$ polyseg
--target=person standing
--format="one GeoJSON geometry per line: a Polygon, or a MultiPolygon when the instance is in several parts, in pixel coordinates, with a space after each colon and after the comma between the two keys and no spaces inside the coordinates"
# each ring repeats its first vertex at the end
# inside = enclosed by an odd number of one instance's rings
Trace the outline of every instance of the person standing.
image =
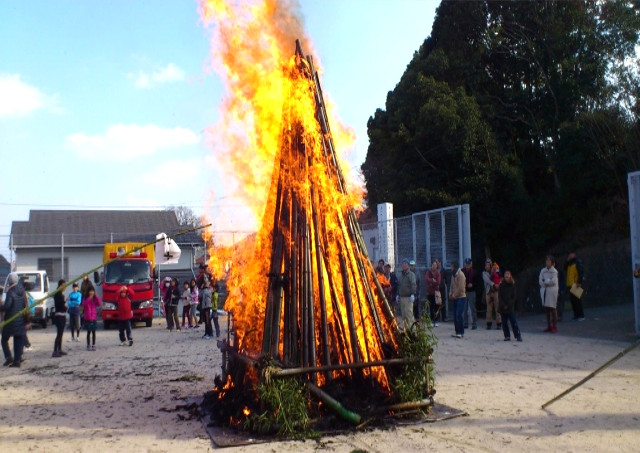
{"type": "Polygon", "coordinates": [[[388,263],[387,265],[389,268],[389,279],[391,286],[391,297],[390,301],[393,307],[394,314],[399,318],[400,314],[399,307],[397,303],[399,282],[398,278],[395,271],[391,271],[391,267],[388,263]]]}
{"type": "Polygon", "coordinates": [[[168,289],[167,295],[169,299],[168,315],[170,318],[171,322],[169,330],[172,332],[174,326],[179,333],[181,331],[179,322],[178,311],[179,303],[181,295],[180,289],[178,286],[178,282],[177,278],[172,278],[170,284],[169,291],[168,289]]]}
{"type": "Polygon", "coordinates": [[[442,303],[440,309],[440,314],[442,322],[447,322],[449,319],[449,314],[447,284],[447,276],[446,271],[443,265],[441,260],[437,259],[438,267],[438,271],[441,277],[439,289],[441,294],[441,299],[442,303]]]}
{"type": "Polygon", "coordinates": [[[202,293],[202,297],[201,316],[203,319],[205,327],[205,331],[202,339],[209,339],[213,338],[213,331],[211,322],[212,292],[211,286],[208,278],[204,283],[204,288],[200,292],[202,293]]]}
{"type": "Polygon", "coordinates": [[[438,269],[438,260],[433,260],[431,267],[425,274],[426,287],[427,299],[429,303],[430,315],[433,327],[438,327],[438,323],[439,311],[442,306],[442,295],[440,292],[441,275],[438,269]],[[436,295],[436,291],[440,294],[439,301],[438,305],[438,299],[436,295]]]}
{"type": "Polygon", "coordinates": [[[216,332],[217,339],[220,335],[220,330],[218,318],[219,300],[219,284],[217,283],[213,285],[213,290],[211,302],[212,303],[211,310],[211,315],[216,332]]]}
{"type": "Polygon", "coordinates": [[[497,324],[497,328],[500,328],[502,320],[501,321],[501,316],[498,310],[498,285],[495,285],[492,279],[492,262],[490,258],[485,261],[485,268],[482,274],[485,292],[486,307],[486,316],[487,330],[491,330],[493,319],[495,319],[497,324]]]}
{"type": "Polygon", "coordinates": [[[130,291],[127,286],[122,286],[119,291],[117,302],[118,323],[119,331],[120,346],[132,346],[133,342],[131,330],[131,319],[133,318],[133,314],[131,306],[131,296],[130,291]],[[124,337],[126,332],[126,338],[124,337]]]}
{"type": "Polygon", "coordinates": [[[477,317],[476,296],[474,286],[474,272],[471,259],[467,258],[465,261],[465,265],[462,271],[464,273],[466,280],[466,306],[464,310],[464,319],[465,317],[464,327],[468,329],[469,323],[469,317],[471,320],[472,331],[477,329],[477,317]]]}
{"type": "Polygon", "coordinates": [[[541,270],[539,276],[540,293],[543,306],[545,310],[547,322],[547,328],[543,331],[545,332],[557,333],[557,322],[558,318],[557,313],[558,289],[558,273],[555,267],[555,260],[553,256],[547,255],[545,262],[545,266],[541,270]]]}
{"type": "MultiPolygon", "coordinates": [[[[199,266],[199,273],[196,279],[196,285],[200,292],[204,287],[205,280],[209,280],[213,285],[213,276],[210,270],[209,271],[208,263],[201,263],[199,266]]],[[[198,297],[197,310],[201,309],[202,301],[202,294],[199,292],[198,297]]],[[[200,312],[200,316],[197,322],[198,325],[202,323],[203,319],[202,312],[200,312]]]]}
{"type": "Polygon", "coordinates": [[[92,285],[88,291],[88,296],[82,300],[84,326],[87,331],[87,335],[86,339],[87,343],[86,347],[88,351],[95,351],[97,323],[98,308],[101,304],[100,298],[95,294],[95,290],[92,285]]]}
{"type": "Polygon", "coordinates": [[[415,274],[409,269],[409,260],[405,258],[402,262],[402,270],[399,279],[398,295],[396,301],[399,305],[400,309],[400,315],[405,329],[409,328],[414,324],[413,307],[417,287],[416,283],[415,274]]]}
{"type": "MultiPolygon", "coordinates": [[[[195,328],[193,329],[199,328],[199,323],[196,322],[196,312],[199,304],[202,311],[202,306],[201,304],[202,300],[199,296],[199,290],[195,279],[192,278],[189,284],[190,291],[190,295],[189,299],[190,303],[189,307],[188,320],[190,327],[195,328]]],[[[205,320],[201,312],[200,316],[201,320],[205,320]]]]}
{"type": "Polygon", "coordinates": [[[54,296],[54,313],[53,322],[57,329],[57,333],[54,342],[54,350],[51,357],[60,357],[68,354],[62,350],[61,347],[63,334],[66,323],[67,304],[65,303],[64,288],[66,283],[64,279],[59,279],[58,284],[57,291],[54,296]]]}
{"type": "Polygon", "coordinates": [[[170,276],[166,276],[163,281],[162,285],[159,287],[159,291],[161,299],[161,306],[165,316],[166,322],[167,330],[171,330],[173,321],[173,319],[170,313],[170,309],[169,309],[171,297],[171,280],[172,280],[170,276]]]}
{"type": "MultiPolygon", "coordinates": [[[[189,282],[185,280],[183,283],[183,288],[181,292],[180,300],[183,304],[182,315],[182,323],[181,325],[184,330],[185,327],[185,317],[187,318],[189,317],[189,313],[191,302],[191,292],[189,286],[189,282]]],[[[191,320],[188,318],[188,328],[192,328],[191,320]]]]}
{"type": "Polygon", "coordinates": [[[416,289],[415,296],[413,304],[413,309],[414,319],[419,320],[422,318],[423,310],[423,304],[420,298],[420,283],[421,279],[418,271],[416,268],[416,264],[415,260],[410,260],[409,264],[411,272],[413,272],[415,276],[416,284],[416,289]]]}
{"type": "Polygon", "coordinates": [[[391,267],[388,263],[384,265],[384,278],[385,282],[382,285],[385,296],[390,303],[392,302],[393,298],[393,289],[391,281],[391,267]]]}
{"type": "Polygon", "coordinates": [[[464,337],[464,312],[466,297],[466,279],[464,274],[460,268],[458,261],[453,260],[451,264],[451,270],[452,274],[449,298],[454,302],[454,314],[455,338],[460,339],[464,337]]]}
{"type": "Polygon", "coordinates": [[[82,301],[82,294],[79,290],[78,284],[74,283],[72,287],[72,291],[67,298],[67,304],[69,308],[68,313],[69,313],[71,337],[72,342],[79,342],[79,335],[81,327],[81,321],[80,321],[82,301]],[[74,338],[74,333],[76,334],[74,338]]]}
{"type": "Polygon", "coordinates": [[[16,367],[20,367],[22,361],[22,357],[26,336],[26,332],[30,326],[27,317],[25,317],[26,300],[24,288],[20,283],[18,274],[13,272],[8,275],[7,279],[8,285],[5,289],[5,302],[0,304],[0,310],[4,315],[4,319],[5,323],[2,328],[1,341],[2,348],[5,359],[4,366],[16,367]],[[14,348],[13,357],[8,342],[11,337],[13,337],[14,348]]]}
{"type": "Polygon", "coordinates": [[[565,265],[565,272],[566,280],[565,284],[569,295],[574,315],[573,319],[577,321],[584,321],[585,318],[583,309],[582,298],[575,295],[570,291],[574,284],[575,284],[577,288],[581,288],[583,283],[584,273],[583,263],[576,255],[575,251],[571,251],[568,256],[565,265]]]}
{"type": "Polygon", "coordinates": [[[89,279],[88,275],[83,275],[81,284],[80,289],[82,300],[86,299],[89,295],[89,289],[94,287],[93,286],[93,285],[89,279]]]}
{"type": "Polygon", "coordinates": [[[502,328],[504,335],[504,341],[510,341],[510,335],[509,324],[510,322],[514,336],[518,342],[522,341],[521,333],[515,316],[516,290],[515,282],[510,271],[505,269],[504,278],[499,287],[498,293],[499,305],[499,311],[502,316],[502,328]]]}

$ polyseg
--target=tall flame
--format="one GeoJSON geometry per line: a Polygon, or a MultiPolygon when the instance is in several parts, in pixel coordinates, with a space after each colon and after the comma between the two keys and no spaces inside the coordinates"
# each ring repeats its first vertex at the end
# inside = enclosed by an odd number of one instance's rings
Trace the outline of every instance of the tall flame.
{"type": "MultiPolygon", "coordinates": [[[[274,195],[281,177],[279,168],[305,168],[305,178],[292,171],[286,181],[301,207],[309,212],[317,208],[317,215],[323,218],[324,231],[311,233],[314,237],[322,235],[324,251],[334,264],[324,267],[321,278],[338,282],[344,278],[340,271],[353,273],[354,277],[343,290],[363,299],[367,288],[376,284],[374,273],[367,274],[358,263],[368,262],[355,245],[344,239],[350,226],[346,214],[362,203],[362,193],[346,174],[345,180],[332,180],[326,170],[326,156],[322,152],[323,133],[316,117],[316,101],[313,95],[314,81],[302,75],[300,68],[309,64],[305,59],[293,55],[295,41],[299,38],[304,48],[309,49],[311,45],[295,12],[295,4],[287,0],[203,0],[201,11],[204,22],[214,26],[212,37],[213,61],[226,86],[227,95],[223,101],[221,121],[209,130],[211,143],[227,173],[238,179],[236,189],[261,223],[255,237],[240,246],[226,249],[227,257],[220,248],[211,252],[214,271],[221,273],[221,263],[234,262],[227,280],[229,293],[225,307],[234,312],[234,324],[239,347],[246,352],[256,352],[260,349],[268,294],[274,222],[277,201],[274,195]],[[295,148],[289,141],[294,129],[301,135],[302,145],[308,158],[307,162],[294,153],[286,154],[281,150],[295,148]],[[310,184],[317,189],[313,200],[310,195],[310,184]],[[347,257],[341,266],[338,257],[347,257]],[[275,164],[277,159],[284,162],[281,167],[275,164]]],[[[366,303],[354,304],[355,318],[359,346],[352,345],[354,339],[344,338],[348,349],[359,347],[367,352],[360,357],[367,360],[383,359],[380,338],[375,336],[377,316],[366,303]]],[[[345,169],[341,156],[353,143],[354,134],[335,118],[328,118],[338,161],[327,163],[345,169]]],[[[346,329],[349,315],[343,306],[327,304],[327,317],[346,329]]],[[[314,298],[323,290],[326,300],[336,300],[335,288],[313,286],[314,298]]],[[[392,330],[391,321],[382,320],[387,334],[392,330]]],[[[336,109],[329,106],[326,111],[330,114],[336,109]]],[[[317,246],[311,242],[314,257],[317,246]]],[[[343,351],[345,361],[350,353],[343,351]]],[[[284,240],[293,241],[288,235],[284,240]]]]}

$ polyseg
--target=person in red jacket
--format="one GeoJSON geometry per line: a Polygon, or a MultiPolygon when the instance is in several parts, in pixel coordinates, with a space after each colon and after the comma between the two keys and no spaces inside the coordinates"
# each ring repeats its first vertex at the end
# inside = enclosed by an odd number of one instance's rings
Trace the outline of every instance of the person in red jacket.
{"type": "Polygon", "coordinates": [[[120,289],[117,301],[117,307],[119,331],[119,337],[121,342],[121,346],[132,346],[133,342],[131,334],[131,320],[133,316],[131,305],[130,291],[126,286],[122,286],[120,289]],[[125,331],[126,333],[126,340],[125,337],[125,331]]]}

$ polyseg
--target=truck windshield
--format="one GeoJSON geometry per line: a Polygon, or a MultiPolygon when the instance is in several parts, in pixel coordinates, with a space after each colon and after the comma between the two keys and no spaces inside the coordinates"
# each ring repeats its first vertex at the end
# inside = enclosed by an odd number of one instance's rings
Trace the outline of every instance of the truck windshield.
{"type": "Polygon", "coordinates": [[[105,283],[110,284],[118,284],[116,283],[130,284],[150,281],[151,279],[149,262],[140,260],[119,260],[107,265],[105,271],[105,283]]]}
{"type": "Polygon", "coordinates": [[[28,291],[37,292],[43,292],[42,283],[42,279],[40,274],[36,273],[20,273],[19,276],[20,283],[22,283],[22,286],[32,288],[28,291]]]}

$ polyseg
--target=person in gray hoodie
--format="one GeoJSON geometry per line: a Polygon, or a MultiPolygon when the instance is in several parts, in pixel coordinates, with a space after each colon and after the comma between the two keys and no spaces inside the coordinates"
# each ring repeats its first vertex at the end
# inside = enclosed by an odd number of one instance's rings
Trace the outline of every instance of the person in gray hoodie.
{"type": "Polygon", "coordinates": [[[0,307],[0,311],[4,312],[4,321],[2,324],[1,344],[5,359],[3,366],[20,367],[22,359],[23,350],[26,338],[26,332],[29,326],[26,316],[28,316],[27,301],[23,287],[19,282],[19,277],[17,273],[11,272],[7,279],[9,284],[6,290],[5,302],[0,307]],[[14,341],[14,351],[13,358],[8,342],[13,335],[14,341]]]}

